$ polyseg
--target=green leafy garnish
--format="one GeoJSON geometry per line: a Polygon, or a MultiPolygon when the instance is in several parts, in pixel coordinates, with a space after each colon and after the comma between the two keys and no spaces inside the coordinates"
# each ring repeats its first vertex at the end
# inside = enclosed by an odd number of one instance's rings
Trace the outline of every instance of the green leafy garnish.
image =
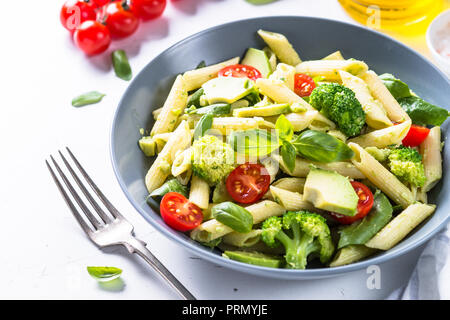
{"type": "Polygon", "coordinates": [[[102,267],[88,266],[87,269],[88,273],[95,279],[98,281],[102,282],[109,281],[116,279],[122,274],[122,270],[118,268],[114,267],[102,267]]]}
{"type": "Polygon", "coordinates": [[[125,51],[121,50],[115,50],[112,54],[112,61],[115,73],[118,77],[122,79],[127,81],[131,80],[132,76],[132,71],[126,54],[125,51]]]}
{"type": "Polygon", "coordinates": [[[176,192],[185,196],[186,198],[188,195],[188,188],[180,183],[176,178],[173,178],[164,183],[163,185],[155,190],[148,196],[147,200],[150,198],[157,197],[159,198],[170,192],[176,192]]]}
{"type": "Polygon", "coordinates": [[[72,106],[77,107],[83,106],[85,105],[94,104],[100,102],[105,95],[106,94],[101,93],[97,91],[92,91],[83,94],[76,97],[72,100],[72,106]]]}
{"type": "Polygon", "coordinates": [[[296,150],[291,141],[295,132],[291,123],[284,115],[280,115],[277,120],[275,125],[281,145],[280,151],[283,161],[288,169],[289,171],[293,171],[295,167],[296,150]]]}
{"type": "Polygon", "coordinates": [[[395,99],[398,99],[411,96],[411,94],[409,86],[405,83],[399,79],[396,78],[391,74],[386,73],[379,76],[379,77],[395,99]]]}
{"type": "Polygon", "coordinates": [[[206,132],[211,129],[213,122],[213,118],[215,117],[211,114],[204,114],[200,119],[196,125],[194,129],[194,140],[196,140],[205,135],[206,132]]]}
{"type": "Polygon", "coordinates": [[[330,135],[320,131],[312,130],[308,130],[295,137],[291,142],[294,146],[298,154],[307,159],[323,163],[348,160],[354,156],[354,152],[342,141],[330,135]]]}
{"type": "Polygon", "coordinates": [[[215,205],[211,210],[212,215],[216,220],[229,227],[235,231],[242,233],[247,233],[251,231],[253,224],[253,217],[249,211],[242,207],[232,202],[222,202],[222,203],[215,205]]]}
{"type": "Polygon", "coordinates": [[[206,64],[204,60],[202,60],[196,67],[195,69],[198,69],[206,67],[206,64]]]}
{"type": "Polygon", "coordinates": [[[420,98],[415,96],[408,96],[410,97],[405,97],[398,100],[399,103],[409,116],[414,124],[425,126],[425,125],[429,125],[440,126],[447,119],[449,115],[449,111],[445,109],[439,107],[427,102],[420,98]]]}

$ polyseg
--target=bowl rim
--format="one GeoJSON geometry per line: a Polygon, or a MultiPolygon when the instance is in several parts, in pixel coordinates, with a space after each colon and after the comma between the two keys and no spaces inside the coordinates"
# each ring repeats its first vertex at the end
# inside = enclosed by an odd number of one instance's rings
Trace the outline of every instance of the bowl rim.
{"type": "MultiPolygon", "coordinates": [[[[114,133],[119,112],[123,103],[124,98],[130,90],[135,79],[156,60],[161,56],[172,49],[207,33],[213,32],[218,29],[226,28],[229,25],[249,21],[258,21],[270,19],[299,19],[314,20],[326,23],[331,22],[341,24],[351,28],[355,28],[365,32],[370,32],[375,33],[386,40],[394,42],[400,46],[418,56],[427,64],[444,78],[450,87],[450,81],[443,72],[430,61],[420,53],[391,37],[378,31],[356,24],[327,18],[295,15],[278,15],[274,16],[263,16],[236,20],[211,27],[193,34],[173,44],[157,55],[143,67],[130,83],[122,95],[113,116],[110,129],[110,141],[109,145],[110,157],[114,173],[119,184],[127,199],[143,218],[157,230],[168,238],[184,247],[197,256],[203,259],[219,265],[253,275],[283,279],[300,280],[329,277],[331,277],[350,272],[359,270],[372,265],[378,265],[399,257],[417,248],[429,240],[446,226],[450,220],[450,212],[440,225],[428,233],[423,235],[414,242],[401,249],[383,251],[381,255],[376,255],[367,259],[350,264],[336,267],[325,267],[301,270],[293,269],[271,268],[248,264],[225,258],[211,251],[201,248],[165,229],[151,218],[134,199],[126,187],[125,183],[120,174],[118,162],[114,153],[114,148],[115,142],[114,133]]],[[[157,213],[150,207],[151,212],[157,213]]]]}
{"type": "Polygon", "coordinates": [[[433,56],[437,61],[439,63],[448,68],[450,68],[450,61],[444,58],[438,53],[434,44],[431,38],[433,34],[437,33],[436,27],[438,23],[442,20],[446,18],[447,18],[449,25],[450,23],[450,9],[447,9],[434,18],[433,20],[427,29],[426,34],[426,42],[429,49],[433,56]]]}

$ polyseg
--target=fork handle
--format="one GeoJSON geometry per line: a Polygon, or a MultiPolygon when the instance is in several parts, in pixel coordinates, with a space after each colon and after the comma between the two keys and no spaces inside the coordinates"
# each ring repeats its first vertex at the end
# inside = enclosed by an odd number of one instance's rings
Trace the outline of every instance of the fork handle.
{"type": "Polygon", "coordinates": [[[140,256],[175,290],[183,299],[188,300],[196,300],[196,298],[184,287],[182,283],[178,281],[175,277],[146,247],[146,243],[141,240],[136,238],[132,236],[127,241],[123,243],[130,253],[136,253],[140,256]]]}

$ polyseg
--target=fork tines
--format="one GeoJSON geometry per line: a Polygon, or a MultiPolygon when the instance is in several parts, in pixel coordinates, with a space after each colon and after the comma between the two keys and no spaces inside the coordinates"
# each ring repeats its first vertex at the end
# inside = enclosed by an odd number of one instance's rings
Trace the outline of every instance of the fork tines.
{"type": "Polygon", "coordinates": [[[61,151],[57,151],[76,184],[98,216],[94,215],[89,207],[82,199],[53,156],[49,156],[60,178],[59,178],[47,160],[45,162],[58,188],[67,204],[75,217],[85,232],[89,234],[116,219],[123,218],[116,208],[110,202],[99,189],[86,172],[69,148],[66,147],[67,152],[81,175],[103,204],[109,213],[108,215],[103,208],[98,203],[87,189],[85,185],[80,178],[61,151]],[[92,226],[87,223],[69,195],[69,192],[76,203],[92,226]],[[68,192],[60,181],[61,178],[68,192]]]}

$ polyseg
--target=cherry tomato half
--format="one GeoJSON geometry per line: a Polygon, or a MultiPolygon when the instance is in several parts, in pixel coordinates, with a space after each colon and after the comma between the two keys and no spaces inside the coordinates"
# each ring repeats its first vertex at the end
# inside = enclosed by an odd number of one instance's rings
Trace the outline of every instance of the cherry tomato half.
{"type": "Polygon", "coordinates": [[[70,31],[74,31],[78,27],[85,21],[92,20],[96,20],[96,14],[94,5],[89,1],[71,0],[67,0],[64,4],[60,12],[60,19],[62,24],[66,29],[70,31]]]}
{"type": "Polygon", "coordinates": [[[428,135],[430,131],[428,128],[412,124],[410,128],[406,137],[402,140],[402,144],[405,146],[410,147],[414,147],[418,146],[425,140],[428,135]]]}
{"type": "Polygon", "coordinates": [[[111,37],[116,39],[121,38],[127,37],[134,33],[137,29],[139,25],[139,20],[131,10],[127,3],[128,2],[115,1],[106,5],[106,6],[104,11],[100,13],[99,21],[104,22],[111,34],[111,37]]]}
{"type": "Polygon", "coordinates": [[[187,199],[183,195],[176,192],[170,192],[163,196],[160,205],[160,210],[161,216],[166,224],[172,228],[179,231],[185,232],[193,229],[200,225],[202,221],[203,217],[202,210],[198,206],[191,202],[187,199]]]}
{"type": "Polygon", "coordinates": [[[253,67],[248,65],[236,64],[235,65],[231,65],[223,68],[218,72],[218,75],[222,77],[236,77],[241,78],[246,77],[254,81],[257,79],[262,77],[260,71],[253,67]]]}
{"type": "Polygon", "coordinates": [[[374,198],[372,193],[370,189],[365,185],[361,183],[356,181],[352,181],[351,183],[355,191],[359,198],[357,206],[357,214],[354,216],[347,216],[332,212],[330,212],[330,215],[341,224],[350,224],[364,217],[369,213],[372,208],[374,202],[374,198]]]}
{"type": "Polygon", "coordinates": [[[156,18],[162,15],[165,9],[167,1],[165,0],[132,0],[130,5],[131,9],[136,16],[144,20],[148,20],[156,18]]]}
{"type": "Polygon", "coordinates": [[[310,95],[313,90],[316,86],[314,80],[309,76],[305,74],[297,73],[294,78],[294,89],[295,93],[301,97],[308,96],[310,95]]]}
{"type": "Polygon", "coordinates": [[[101,53],[105,51],[109,46],[111,42],[110,34],[107,28],[102,24],[96,21],[89,20],[82,23],[76,30],[74,34],[74,40],[77,46],[84,52],[88,55],[93,55],[101,53]]]}
{"type": "Polygon", "coordinates": [[[92,1],[97,7],[101,7],[105,5],[110,2],[112,1],[110,0],[92,0],[92,1]]]}
{"type": "Polygon", "coordinates": [[[269,188],[270,182],[270,175],[266,168],[260,164],[250,164],[246,163],[239,166],[230,173],[226,181],[226,188],[231,197],[236,201],[240,203],[252,203],[262,198],[269,188]]]}

